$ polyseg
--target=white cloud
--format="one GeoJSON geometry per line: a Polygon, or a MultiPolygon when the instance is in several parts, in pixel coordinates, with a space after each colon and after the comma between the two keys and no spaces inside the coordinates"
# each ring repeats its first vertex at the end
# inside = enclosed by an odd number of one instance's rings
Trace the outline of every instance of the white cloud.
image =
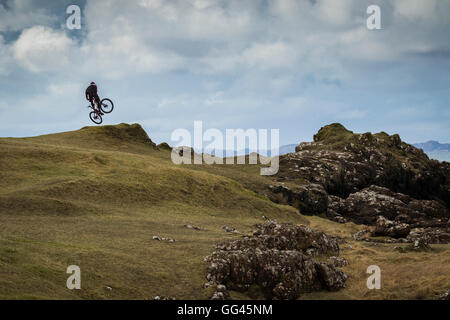
{"type": "Polygon", "coordinates": [[[8,73],[12,66],[11,65],[11,50],[9,46],[5,44],[5,43],[4,39],[2,35],[0,35],[0,75],[4,75],[8,73]]]}
{"type": "Polygon", "coordinates": [[[380,89],[380,96],[400,85],[409,90],[411,86],[427,85],[420,72],[421,65],[431,62],[428,52],[446,52],[449,46],[445,39],[449,29],[448,15],[450,2],[422,1],[378,1],[382,10],[382,30],[366,30],[366,8],[372,1],[346,0],[248,0],[128,0],[126,4],[117,0],[88,1],[83,11],[82,31],[56,30],[50,14],[27,1],[14,1],[15,10],[0,8],[0,32],[4,29],[21,31],[20,38],[4,40],[0,35],[0,73],[6,74],[17,62],[25,68],[15,70],[29,84],[30,97],[23,106],[38,109],[47,104],[56,107],[55,101],[63,95],[71,97],[74,110],[81,102],[83,88],[68,83],[85,84],[92,80],[98,82],[107,95],[117,102],[117,109],[107,120],[129,121],[130,116],[152,119],[155,123],[166,120],[168,129],[173,127],[172,119],[184,124],[198,117],[207,117],[219,125],[244,124],[257,118],[271,121],[275,113],[283,124],[287,114],[313,126],[313,120],[367,119],[366,105],[353,99],[351,90],[360,90],[355,95],[368,95],[380,89]],[[52,85],[48,83],[46,72],[51,72],[52,85]],[[127,112],[120,106],[126,104],[133,112],[127,112]],[[35,91],[46,93],[37,98],[35,91]]]}
{"type": "Polygon", "coordinates": [[[338,0],[340,1],[332,0],[319,0],[315,6],[315,12],[319,19],[325,23],[333,25],[343,25],[348,24],[353,21],[356,17],[352,17],[353,0],[338,0]]]}
{"type": "Polygon", "coordinates": [[[266,69],[289,68],[296,65],[298,52],[285,43],[281,42],[274,43],[258,43],[254,44],[249,48],[245,50],[242,54],[244,65],[251,67],[256,67],[260,69],[266,69]]]}
{"type": "Polygon", "coordinates": [[[70,60],[69,56],[75,47],[73,41],[63,32],[54,30],[50,28],[42,26],[35,26],[23,31],[17,41],[14,43],[13,48],[14,56],[21,65],[33,72],[50,71],[57,71],[68,64],[70,60]]]}
{"type": "Polygon", "coordinates": [[[37,24],[40,25],[48,25],[56,21],[55,17],[49,14],[47,10],[39,8],[36,8],[31,0],[9,0],[2,3],[0,3],[0,32],[7,31],[19,31],[37,24]]]}
{"type": "Polygon", "coordinates": [[[406,17],[410,19],[417,19],[428,18],[432,17],[435,12],[436,4],[436,0],[397,0],[393,2],[396,15],[397,14],[406,17]]]}

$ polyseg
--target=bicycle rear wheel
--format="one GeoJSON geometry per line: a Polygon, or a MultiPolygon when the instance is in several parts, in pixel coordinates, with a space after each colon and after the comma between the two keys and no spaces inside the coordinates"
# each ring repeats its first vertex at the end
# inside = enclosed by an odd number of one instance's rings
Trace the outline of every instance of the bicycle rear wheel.
{"type": "Polygon", "coordinates": [[[113,103],[110,99],[106,98],[105,98],[101,100],[100,104],[100,108],[103,113],[108,113],[112,112],[114,108],[114,104],[113,103]]]}
{"type": "Polygon", "coordinates": [[[97,124],[101,124],[102,123],[102,119],[101,115],[94,111],[93,111],[91,112],[90,112],[89,116],[91,120],[92,121],[97,124]]]}

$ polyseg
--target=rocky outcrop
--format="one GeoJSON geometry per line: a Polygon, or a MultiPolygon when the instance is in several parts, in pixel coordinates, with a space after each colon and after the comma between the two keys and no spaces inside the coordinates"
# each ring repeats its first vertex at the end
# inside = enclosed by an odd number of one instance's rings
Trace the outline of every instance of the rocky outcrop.
{"type": "Polygon", "coordinates": [[[422,230],[421,234],[425,235],[425,229],[429,235],[427,237],[431,243],[445,243],[447,236],[442,230],[446,230],[450,225],[448,220],[449,212],[445,206],[434,200],[417,200],[403,194],[393,192],[387,188],[376,186],[371,186],[353,194],[344,199],[334,196],[330,196],[329,200],[328,215],[330,211],[336,215],[360,224],[375,225],[375,229],[372,235],[377,236],[387,236],[395,238],[403,238],[407,237],[412,229],[422,230]]]}
{"type": "Polygon", "coordinates": [[[314,183],[322,185],[328,194],[344,198],[372,185],[382,186],[396,192],[402,193],[419,200],[435,200],[450,207],[450,163],[429,159],[423,151],[402,141],[398,135],[390,136],[383,132],[375,134],[368,133],[360,134],[353,133],[339,124],[333,124],[322,128],[314,137],[314,142],[302,143],[296,148],[296,153],[291,153],[281,157],[280,162],[280,169],[276,177],[278,181],[300,184],[314,183]]]}
{"type": "Polygon", "coordinates": [[[328,195],[322,185],[309,183],[309,184],[296,186],[291,188],[284,185],[269,186],[269,190],[273,191],[272,200],[279,203],[285,203],[293,206],[299,209],[301,213],[308,215],[326,212],[328,205],[328,195]],[[279,195],[279,197],[273,196],[274,195],[279,195]]]}
{"type": "Polygon", "coordinates": [[[414,242],[421,239],[425,240],[428,244],[443,244],[450,243],[450,227],[444,228],[436,228],[430,227],[428,228],[416,228],[412,229],[408,236],[406,238],[408,242],[414,242]]]}
{"type": "Polygon", "coordinates": [[[413,238],[407,238],[411,229],[421,228],[427,230],[420,233],[432,243],[441,243],[447,239],[450,215],[450,163],[431,160],[422,150],[403,142],[397,134],[389,135],[383,132],[375,134],[368,133],[358,134],[348,130],[338,123],[322,127],[314,137],[314,142],[302,143],[296,148],[296,152],[281,156],[279,173],[274,177],[275,183],[269,187],[270,191],[269,198],[275,202],[288,204],[298,208],[302,214],[323,214],[331,220],[341,223],[350,221],[360,224],[375,226],[372,236],[386,236],[411,242],[413,238]]]}
{"type": "Polygon", "coordinates": [[[207,280],[212,283],[225,286],[231,289],[244,291],[253,286],[257,286],[266,298],[295,299],[302,293],[317,290],[338,290],[345,287],[346,276],[344,272],[336,266],[336,261],[321,262],[315,259],[316,256],[324,254],[339,255],[338,239],[317,231],[312,230],[305,226],[298,226],[291,224],[281,224],[271,221],[257,226],[257,230],[250,236],[216,245],[216,250],[205,259],[209,264],[207,270],[207,280]]]}

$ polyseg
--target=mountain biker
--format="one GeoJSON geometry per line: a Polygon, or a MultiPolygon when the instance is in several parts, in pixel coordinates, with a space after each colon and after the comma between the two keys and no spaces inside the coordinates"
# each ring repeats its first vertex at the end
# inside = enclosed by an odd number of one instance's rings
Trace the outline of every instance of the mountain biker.
{"type": "Polygon", "coordinates": [[[97,107],[97,109],[100,114],[102,114],[102,113],[99,107],[100,103],[100,99],[97,92],[97,84],[96,86],[95,82],[91,82],[89,86],[87,88],[85,92],[86,98],[89,102],[90,101],[92,107],[94,108],[94,100],[97,107]]]}

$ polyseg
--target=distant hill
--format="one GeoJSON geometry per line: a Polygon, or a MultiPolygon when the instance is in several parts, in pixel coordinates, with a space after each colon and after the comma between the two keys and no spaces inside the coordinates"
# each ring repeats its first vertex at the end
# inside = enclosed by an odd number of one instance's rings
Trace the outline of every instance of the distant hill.
{"type": "MultiPolygon", "coordinates": [[[[295,152],[295,148],[298,144],[290,144],[288,145],[284,145],[279,147],[279,155],[284,155],[286,154],[295,152]]],[[[248,155],[253,152],[256,152],[256,150],[251,150],[247,147],[246,149],[239,152],[235,150],[233,151],[228,151],[228,154],[233,154],[234,156],[243,155],[248,155]]],[[[207,153],[213,155],[219,155],[223,154],[224,158],[227,154],[227,150],[204,150],[204,153],[207,153]]],[[[268,150],[266,153],[262,152],[261,153],[265,155],[270,155],[272,151],[268,150]]]]}
{"type": "Polygon", "coordinates": [[[450,151],[450,143],[442,144],[437,141],[431,140],[423,143],[417,143],[413,144],[415,147],[420,148],[425,152],[445,151],[450,151]]]}
{"type": "Polygon", "coordinates": [[[288,144],[290,145],[285,145],[281,146],[279,151],[280,155],[282,155],[295,152],[295,149],[298,144],[288,144]]]}

